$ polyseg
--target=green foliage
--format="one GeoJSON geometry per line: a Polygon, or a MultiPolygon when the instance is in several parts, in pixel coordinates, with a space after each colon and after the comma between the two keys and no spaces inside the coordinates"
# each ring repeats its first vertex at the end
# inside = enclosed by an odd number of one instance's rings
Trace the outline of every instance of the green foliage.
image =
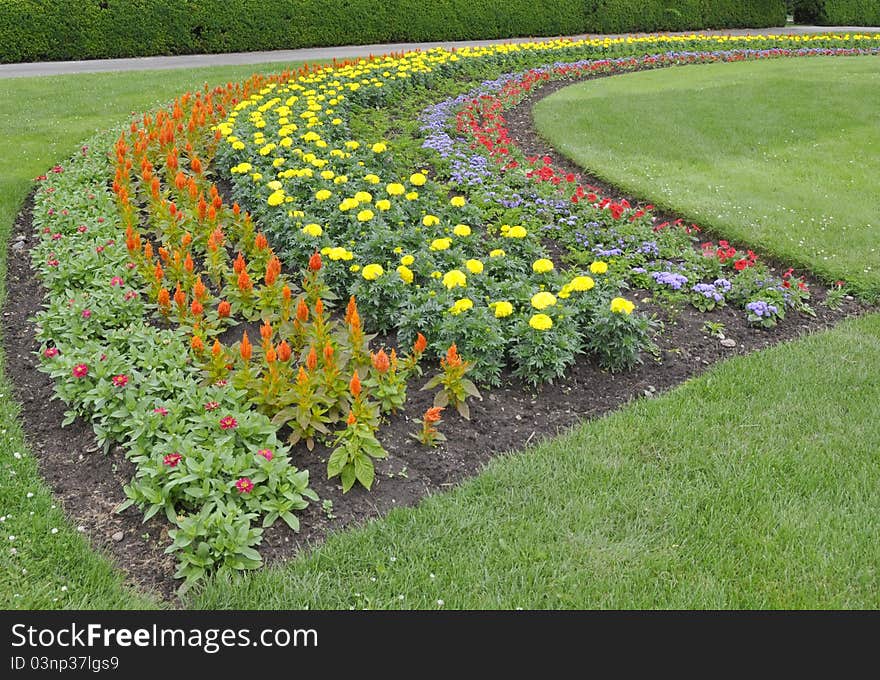
{"type": "MultiPolygon", "coordinates": [[[[332,0],[281,0],[271,3],[246,0],[7,0],[0,4],[0,62],[15,62],[265,50],[351,44],[499,38],[517,36],[547,36],[593,32],[642,31],[771,26],[785,24],[784,0],[588,0],[549,0],[541,4],[538,12],[530,0],[438,0],[428,3],[406,0],[336,2],[332,0]]],[[[867,7],[871,0],[860,0],[867,7]]]]}
{"type": "Polygon", "coordinates": [[[797,0],[794,11],[795,22],[831,26],[880,26],[880,5],[874,0],[797,0]]]}

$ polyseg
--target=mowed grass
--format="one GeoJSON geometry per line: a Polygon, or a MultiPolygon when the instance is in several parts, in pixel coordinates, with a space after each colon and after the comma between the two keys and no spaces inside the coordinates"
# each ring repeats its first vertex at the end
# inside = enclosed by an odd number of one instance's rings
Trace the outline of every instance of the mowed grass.
{"type": "MultiPolygon", "coordinates": [[[[863,368],[880,362],[880,317],[872,316],[787,346],[733,361],[656,400],[639,403],[556,440],[495,461],[485,473],[460,488],[351,532],[341,532],[313,553],[288,564],[232,579],[221,578],[189,596],[186,603],[194,608],[375,607],[877,607],[880,603],[877,569],[880,426],[878,378],[863,368]]],[[[162,604],[125,586],[121,576],[67,521],[39,477],[36,462],[24,441],[8,383],[0,376],[0,526],[0,607],[132,608],[162,604]]],[[[35,176],[73,153],[85,137],[198,84],[245,77],[259,66],[176,72],[110,74],[0,81],[0,139],[10,160],[0,178],[0,255],[4,257],[9,228],[35,176]]]]}
{"type": "Polygon", "coordinates": [[[427,499],[419,508],[399,510],[356,531],[337,534],[310,555],[286,565],[234,579],[218,579],[189,602],[192,607],[217,608],[663,608],[875,608],[880,606],[880,416],[880,375],[864,368],[880,363],[880,316],[873,315],[797,342],[721,364],[707,374],[655,400],[644,400],[559,438],[493,462],[483,474],[451,492],[427,499]]]}
{"type": "MultiPolygon", "coordinates": [[[[192,88],[244,79],[256,72],[279,72],[285,65],[271,65],[83,75],[60,77],[0,79],[0,148],[4,149],[5,162],[0,177],[0,300],[5,300],[6,246],[13,221],[33,183],[31,179],[75,153],[80,143],[97,131],[126,121],[130,113],[146,111],[192,88]]],[[[92,552],[86,540],[68,523],[39,475],[37,464],[23,437],[18,404],[11,398],[11,387],[4,374],[5,357],[0,357],[0,518],[0,608],[139,608],[155,606],[155,600],[124,587],[122,576],[104,558],[92,552]]]]}
{"type": "Polygon", "coordinates": [[[534,110],[537,127],[561,152],[598,176],[642,198],[685,215],[723,235],[820,274],[829,281],[845,280],[868,298],[880,298],[880,202],[876,186],[880,170],[880,57],[802,58],[678,67],[591,81],[566,88],[538,103],[534,110]]]}

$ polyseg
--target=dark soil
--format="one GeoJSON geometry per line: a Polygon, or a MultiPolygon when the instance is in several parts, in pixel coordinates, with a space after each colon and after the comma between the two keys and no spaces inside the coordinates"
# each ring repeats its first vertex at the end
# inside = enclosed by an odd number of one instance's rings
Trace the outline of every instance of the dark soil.
{"type": "MultiPolygon", "coordinates": [[[[440,447],[428,450],[408,436],[419,428],[420,417],[431,404],[432,395],[412,384],[406,409],[381,428],[379,437],[390,456],[377,463],[377,479],[371,493],[357,487],[343,496],[337,479],[326,480],[327,449],[320,446],[310,453],[301,445],[294,451],[296,466],[310,470],[312,488],[324,499],[332,500],[332,514],[316,502],[300,515],[302,530],[297,535],[280,522],[266,531],[260,551],[267,563],[287,559],[321,541],[329,533],[385,514],[394,507],[415,505],[423,496],[451,487],[478,472],[494,456],[554,436],[585,420],[598,417],[636,398],[650,398],[700,373],[715,362],[833,326],[843,318],[863,313],[869,308],[849,298],[835,311],[822,304],[827,290],[817,281],[810,279],[816,318],[792,314],[779,326],[769,330],[750,327],[742,310],[722,309],[706,314],[687,307],[675,314],[640,303],[641,311],[656,312],[666,326],[657,340],[660,360],[645,355],[643,364],[630,372],[614,375],[601,370],[590,357],[581,357],[562,380],[534,391],[513,380],[472,402],[470,422],[447,409],[441,429],[449,440],[440,447]],[[729,348],[703,330],[706,320],[724,324],[725,336],[736,345],[729,348]]],[[[34,238],[31,226],[31,199],[17,219],[10,243],[7,285],[8,295],[3,314],[7,369],[22,409],[29,444],[38,455],[42,472],[72,521],[138,585],[171,599],[179,581],[173,580],[174,558],[162,553],[168,542],[166,522],[157,518],[143,525],[140,512],[133,507],[118,516],[114,507],[125,498],[121,489],[135,471],[117,446],[106,456],[98,450],[90,425],[80,419],[62,430],[63,404],[49,401],[53,395],[52,380],[38,370],[33,324],[28,320],[42,306],[44,291],[31,270],[27,251],[34,238]],[[25,243],[22,250],[13,250],[16,241],[25,243]]],[[[552,151],[537,137],[531,124],[531,102],[566,84],[552,83],[506,114],[513,138],[527,153],[552,156],[555,166],[577,172],[581,170],[552,151]]],[[[609,196],[617,195],[611,188],[581,173],[586,183],[602,187],[609,196]]]]}

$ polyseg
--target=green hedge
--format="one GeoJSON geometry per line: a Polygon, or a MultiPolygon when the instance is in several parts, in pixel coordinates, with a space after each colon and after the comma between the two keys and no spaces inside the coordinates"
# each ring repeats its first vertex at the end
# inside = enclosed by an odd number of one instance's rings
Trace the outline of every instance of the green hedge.
{"type": "Polygon", "coordinates": [[[265,0],[1,0],[0,5],[0,62],[15,62],[284,49],[334,45],[559,35],[589,32],[606,33],[629,31],[687,30],[714,28],[783,26],[785,19],[784,0],[542,0],[265,0]]]}
{"type": "Polygon", "coordinates": [[[880,26],[880,0],[797,0],[794,17],[796,22],[833,26],[880,26]]]}

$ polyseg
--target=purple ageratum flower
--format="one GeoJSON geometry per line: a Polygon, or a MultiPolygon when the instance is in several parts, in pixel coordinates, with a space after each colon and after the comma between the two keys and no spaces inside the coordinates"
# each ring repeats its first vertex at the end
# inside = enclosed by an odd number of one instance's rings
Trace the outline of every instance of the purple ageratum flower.
{"type": "Polygon", "coordinates": [[[713,284],[715,287],[725,293],[731,291],[732,285],[730,281],[724,278],[720,278],[715,280],[713,284]]]}
{"type": "Polygon", "coordinates": [[[747,310],[759,318],[768,318],[774,316],[778,313],[778,308],[774,305],[769,304],[765,301],[760,300],[751,302],[746,305],[747,310]]]}
{"type": "Polygon", "coordinates": [[[692,287],[692,291],[708,299],[714,300],[716,302],[721,302],[723,299],[723,295],[719,292],[717,290],[713,284],[699,283],[692,287]]]}
{"type": "Polygon", "coordinates": [[[593,249],[594,254],[600,257],[611,257],[623,255],[623,251],[619,248],[603,249],[601,247],[597,247],[593,249]]]}
{"type": "Polygon", "coordinates": [[[631,273],[636,274],[644,274],[646,273],[646,269],[642,267],[635,267],[630,269],[631,273]]]}
{"type": "Polygon", "coordinates": [[[688,282],[688,278],[681,274],[665,271],[660,272],[652,272],[651,275],[658,284],[669,286],[672,290],[679,290],[688,282]]]}
{"type": "Polygon", "coordinates": [[[660,251],[658,244],[654,241],[645,241],[638,247],[638,252],[643,254],[655,257],[659,257],[660,251]]]}

